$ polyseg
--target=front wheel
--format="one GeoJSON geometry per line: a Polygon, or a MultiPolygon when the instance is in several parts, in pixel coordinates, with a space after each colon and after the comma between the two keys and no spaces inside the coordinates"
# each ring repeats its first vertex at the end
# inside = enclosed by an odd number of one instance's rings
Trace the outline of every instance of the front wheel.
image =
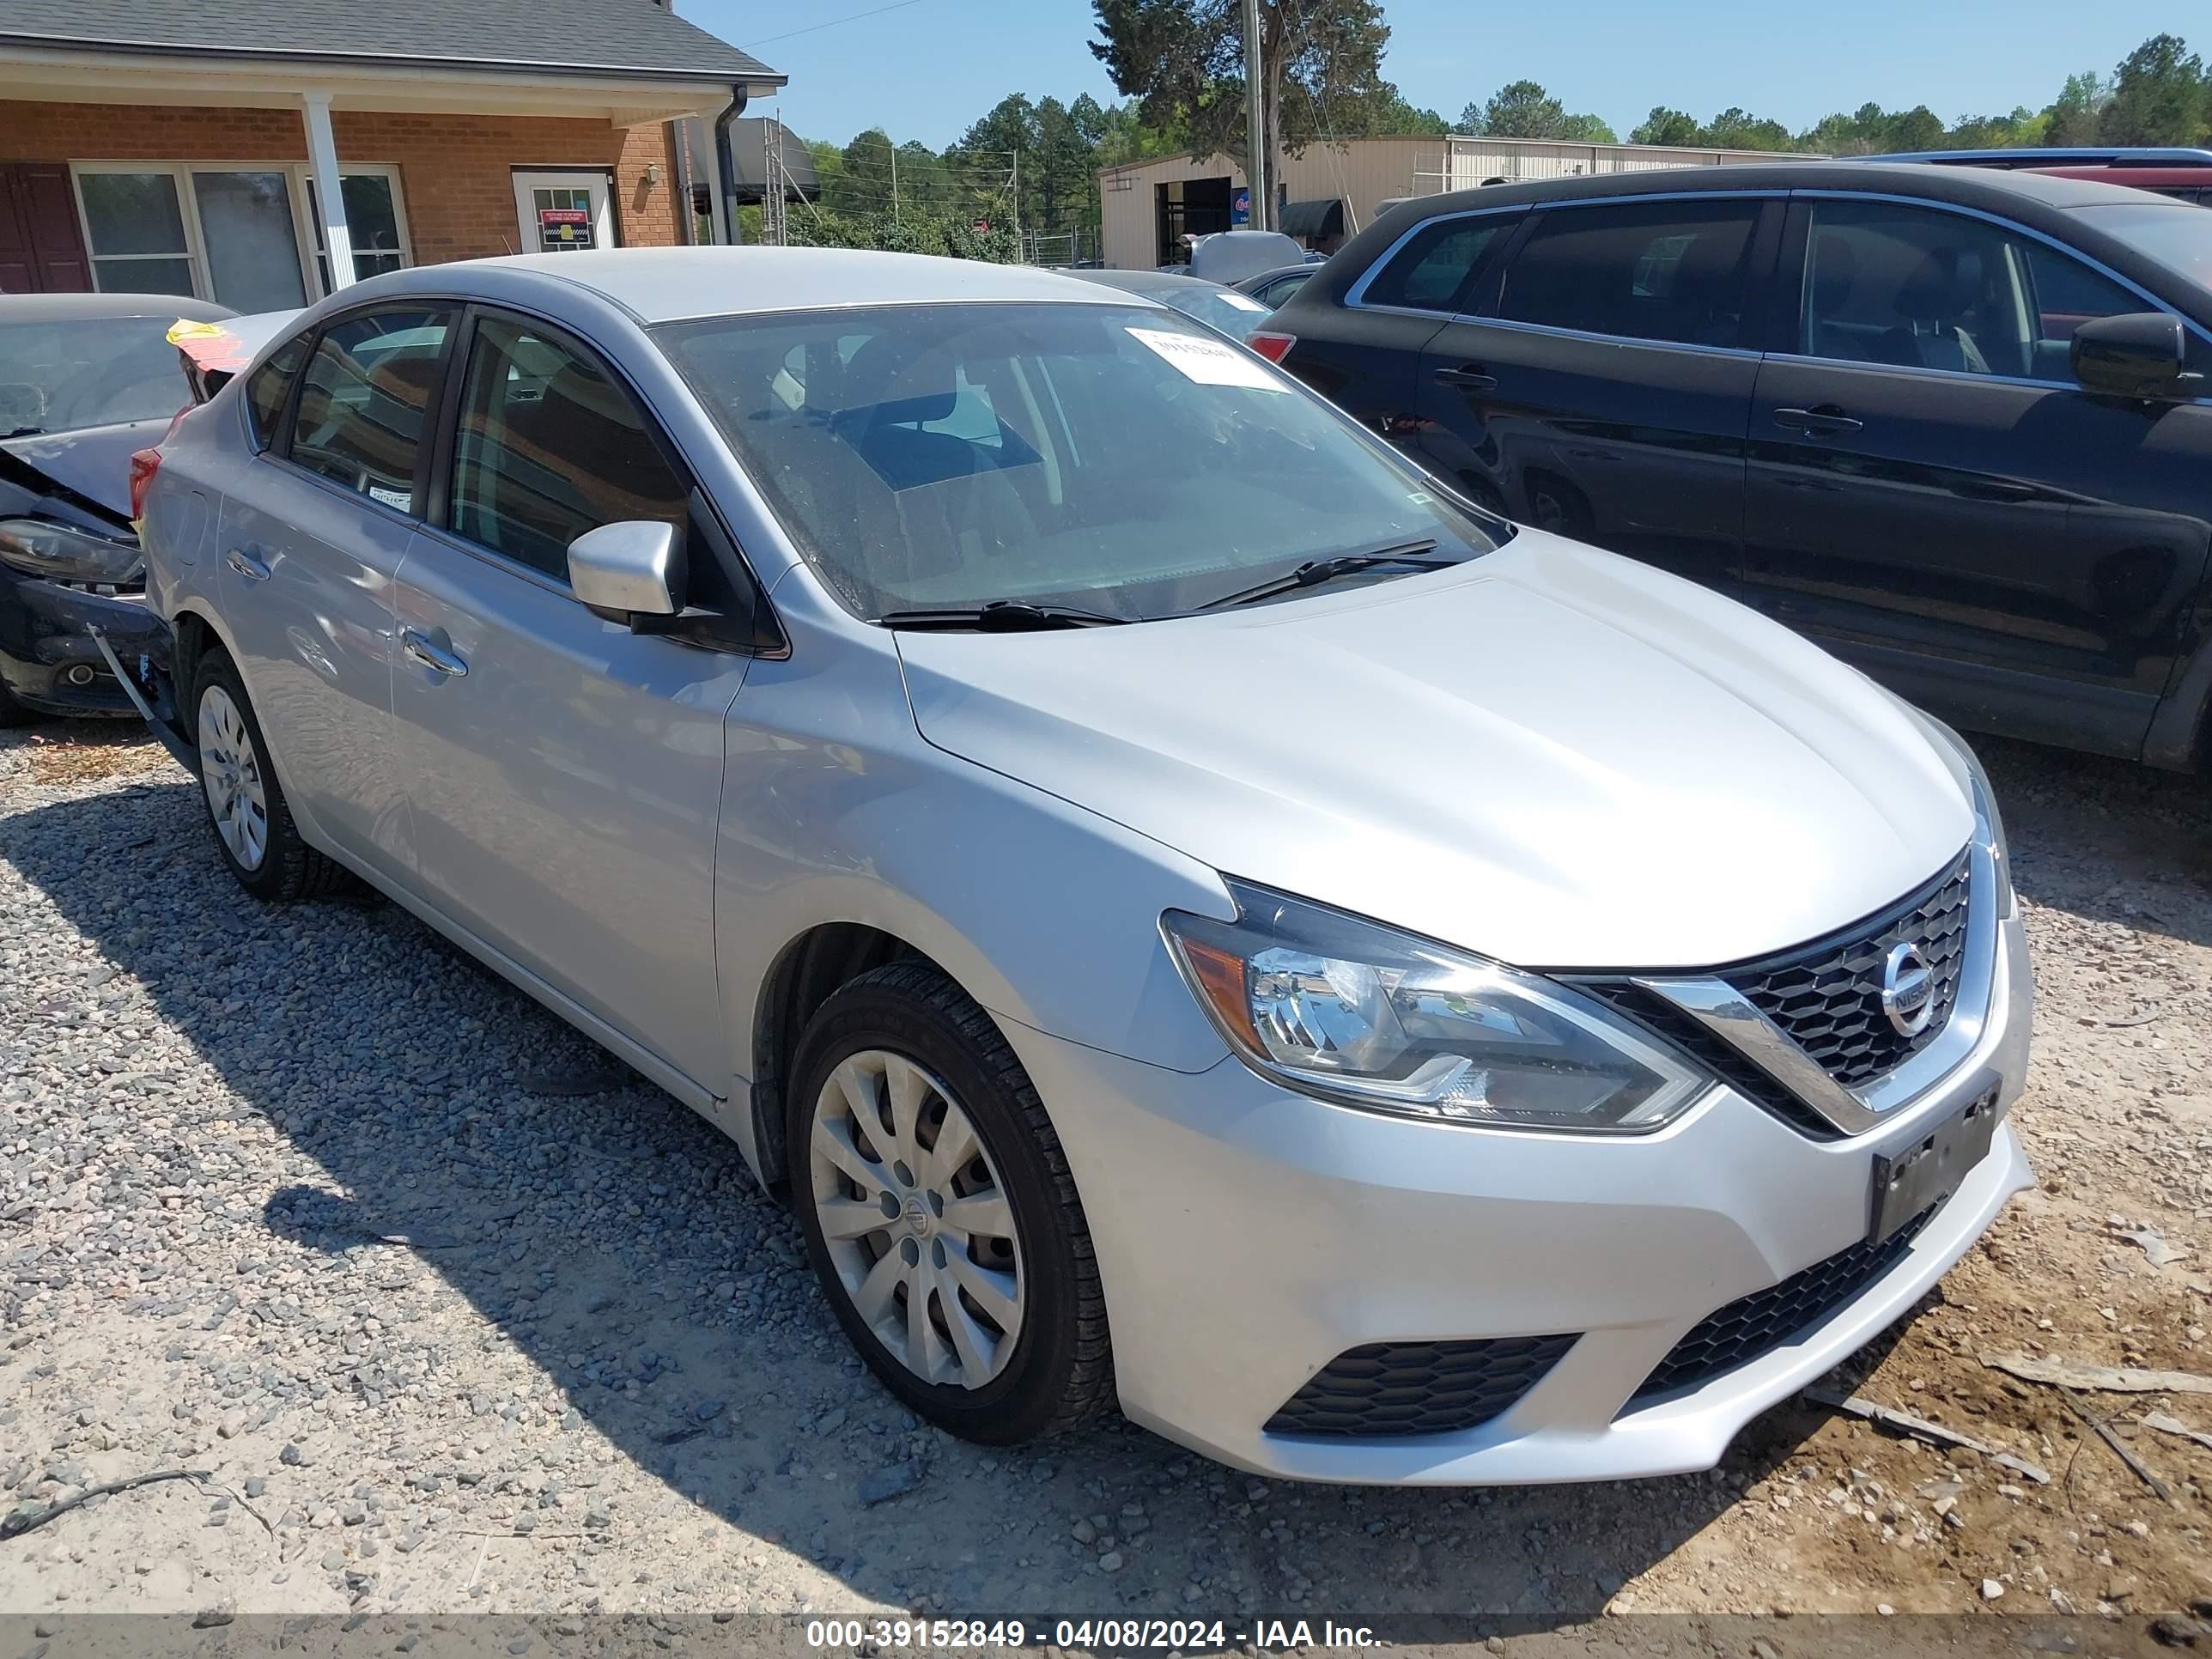
{"type": "Polygon", "coordinates": [[[794,1201],[815,1268],[851,1341],[890,1390],[930,1422],[968,1440],[1015,1444],[1075,1425],[1104,1407],[1113,1392],[1104,1299],[1084,1213],[1060,1143],[1035,1089],[990,1017],[933,966],[906,961],[871,971],[835,993],[810,1023],[796,1055],[788,1141],[794,1201]]]}
{"type": "Polygon", "coordinates": [[[347,872],[301,838],[268,757],[266,744],[240,676],[228,657],[215,655],[204,659],[194,688],[195,725],[204,795],[219,850],[236,880],[252,895],[265,901],[292,901],[336,890],[348,882],[347,872]]]}

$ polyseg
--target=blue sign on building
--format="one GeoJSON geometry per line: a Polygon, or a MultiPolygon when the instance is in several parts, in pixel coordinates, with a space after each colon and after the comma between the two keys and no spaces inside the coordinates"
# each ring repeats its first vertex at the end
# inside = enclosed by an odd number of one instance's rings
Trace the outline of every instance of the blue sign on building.
{"type": "Polygon", "coordinates": [[[1251,222],[1251,203],[1249,187],[1239,187],[1232,192],[1231,208],[1232,226],[1249,226],[1251,222]]]}

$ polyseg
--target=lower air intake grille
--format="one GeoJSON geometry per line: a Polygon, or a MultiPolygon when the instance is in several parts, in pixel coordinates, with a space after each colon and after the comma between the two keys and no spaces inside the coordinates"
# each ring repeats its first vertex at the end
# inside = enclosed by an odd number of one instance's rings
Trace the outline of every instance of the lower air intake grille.
{"type": "Polygon", "coordinates": [[[1879,1244],[1863,1240],[1767,1289],[1756,1291],[1723,1307],[1694,1327],[1665,1357],[1622,1410],[1631,1412],[1666,1395],[1698,1388],[1808,1334],[1899,1263],[1938,1206],[1933,1206],[1879,1244]]]}
{"type": "Polygon", "coordinates": [[[1527,1394],[1577,1340],[1576,1334],[1504,1339],[1370,1344],[1346,1352],[1314,1376],[1264,1426],[1268,1434],[1331,1437],[1381,1437],[1447,1433],[1471,1429],[1499,1416],[1527,1394]]]}

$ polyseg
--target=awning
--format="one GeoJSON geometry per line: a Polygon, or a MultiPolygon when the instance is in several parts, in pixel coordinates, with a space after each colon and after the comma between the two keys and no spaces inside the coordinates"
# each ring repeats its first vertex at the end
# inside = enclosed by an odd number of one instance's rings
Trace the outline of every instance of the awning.
{"type": "Polygon", "coordinates": [[[1340,198],[1289,202],[1281,210],[1279,228],[1283,234],[1303,240],[1319,240],[1344,234],[1343,204],[1340,198]]]}

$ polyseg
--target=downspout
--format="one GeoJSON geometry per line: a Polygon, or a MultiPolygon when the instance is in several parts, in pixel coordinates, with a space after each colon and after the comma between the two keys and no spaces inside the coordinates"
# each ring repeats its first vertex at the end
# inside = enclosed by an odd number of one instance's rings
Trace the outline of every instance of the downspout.
{"type": "Polygon", "coordinates": [[[714,121],[715,150],[724,212],[725,234],[729,243],[734,246],[739,240],[738,210],[738,182],[731,134],[731,124],[742,114],[747,105],[747,94],[744,84],[733,85],[732,104],[714,121]]]}

